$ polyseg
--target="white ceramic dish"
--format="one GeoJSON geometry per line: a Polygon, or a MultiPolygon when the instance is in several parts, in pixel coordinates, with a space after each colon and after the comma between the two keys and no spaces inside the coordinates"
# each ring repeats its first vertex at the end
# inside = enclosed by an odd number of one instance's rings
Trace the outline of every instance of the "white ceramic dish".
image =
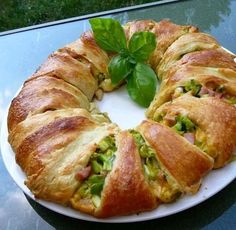
{"type": "MultiPolygon", "coordinates": [[[[236,161],[232,162],[222,169],[211,171],[208,176],[204,178],[202,185],[199,192],[192,196],[183,196],[174,203],[161,205],[156,209],[152,211],[142,213],[138,215],[134,215],[110,218],[106,219],[97,219],[87,215],[71,209],[72,208],[65,207],[52,203],[41,200],[36,200],[40,204],[58,213],[71,217],[88,221],[105,222],[111,222],[115,223],[122,222],[134,222],[160,218],[185,210],[198,204],[209,198],[221,190],[236,178],[236,161]]],[[[145,110],[140,108],[130,100],[124,88],[122,88],[114,92],[105,95],[103,100],[97,104],[102,112],[108,112],[111,119],[124,129],[134,127],[140,123],[145,118],[144,113],[145,110]],[[116,107],[113,106],[115,103],[116,107]]],[[[7,114],[3,121],[1,131],[1,149],[3,160],[8,171],[19,187],[30,197],[35,200],[33,195],[25,185],[24,186],[25,175],[15,161],[15,157],[10,145],[9,145],[7,140],[8,136],[7,125],[7,114]]]]}

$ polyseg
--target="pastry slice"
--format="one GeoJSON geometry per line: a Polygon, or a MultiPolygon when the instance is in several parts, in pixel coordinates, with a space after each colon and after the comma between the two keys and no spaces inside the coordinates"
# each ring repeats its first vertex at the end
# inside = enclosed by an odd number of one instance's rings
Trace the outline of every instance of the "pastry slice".
{"type": "Polygon", "coordinates": [[[211,36],[207,34],[203,33],[189,33],[182,36],[173,43],[171,45],[166,51],[162,59],[157,67],[156,72],[159,78],[163,80],[167,78],[167,74],[169,69],[178,61],[185,55],[192,52],[202,50],[209,50],[219,48],[220,46],[215,39],[211,36]]]}
{"type": "Polygon", "coordinates": [[[142,168],[141,161],[133,136],[126,131],[122,132],[115,138],[111,136],[105,138],[99,143],[97,148],[90,158],[89,164],[86,166],[92,168],[90,175],[82,184],[72,198],[71,203],[73,207],[82,211],[96,216],[97,217],[106,217],[120,215],[125,215],[153,209],[157,206],[157,201],[148,184],[144,176],[142,168]]]}
{"type": "Polygon", "coordinates": [[[150,146],[155,152],[159,163],[166,173],[166,178],[172,185],[173,181],[179,186],[180,191],[185,192],[196,193],[198,190],[201,183],[201,179],[212,169],[213,163],[213,159],[199,149],[195,146],[190,143],[184,138],[179,135],[171,129],[161,124],[151,121],[144,121],[138,126],[138,130],[142,135],[150,146]]]}
{"type": "Polygon", "coordinates": [[[182,135],[193,144],[197,146],[214,159],[214,168],[221,168],[231,160],[235,148],[236,136],[236,107],[233,106],[215,97],[205,97],[199,98],[186,94],[177,98],[171,102],[166,103],[157,109],[154,114],[153,119],[166,125],[173,128],[177,132],[182,135]]]}
{"type": "Polygon", "coordinates": [[[84,108],[89,110],[90,106],[89,102],[87,98],[80,90],[73,86],[60,79],[54,78],[46,75],[31,80],[24,83],[23,87],[18,95],[12,101],[9,109],[8,120],[8,128],[9,132],[20,122],[24,120],[27,116],[46,112],[44,111],[53,110],[67,108],[84,108]]]}
{"type": "Polygon", "coordinates": [[[168,72],[167,78],[174,74],[175,71],[187,65],[196,66],[208,67],[219,68],[228,68],[234,70],[232,71],[236,71],[236,61],[234,60],[236,56],[231,53],[220,47],[221,48],[214,49],[202,50],[189,53],[185,55],[178,61],[174,64],[168,72]]]}
{"type": "Polygon", "coordinates": [[[138,126],[138,130],[131,130],[130,132],[135,140],[136,146],[138,147],[138,151],[140,156],[143,170],[145,177],[151,189],[159,202],[168,203],[173,201],[177,199],[181,195],[183,191],[174,178],[170,174],[166,168],[164,168],[162,164],[159,160],[155,151],[148,143],[144,138],[140,132],[140,126],[138,126]]]}
{"type": "Polygon", "coordinates": [[[93,75],[98,82],[99,87],[103,90],[106,91],[111,91],[115,88],[114,87],[111,83],[108,72],[107,67],[109,63],[110,59],[108,56],[108,54],[104,51],[97,45],[95,40],[91,31],[86,31],[88,32],[83,33],[81,37],[77,40],[65,46],[61,51],[65,52],[66,51],[67,52],[78,60],[83,63],[90,63],[91,68],[93,75]]]}
{"type": "Polygon", "coordinates": [[[61,109],[50,111],[48,111],[44,113],[37,114],[30,116],[25,120],[17,124],[13,130],[9,133],[9,136],[8,140],[12,147],[14,151],[15,152],[24,139],[36,132],[38,130],[42,128],[52,122],[53,122],[58,119],[66,118],[76,116],[86,117],[95,122],[96,123],[102,124],[106,123],[110,123],[110,120],[104,115],[102,113],[90,114],[87,110],[79,108],[68,108],[66,109],[61,109]]]}
{"type": "Polygon", "coordinates": [[[36,78],[43,75],[46,75],[62,79],[65,81],[81,90],[88,98],[90,101],[94,95],[94,94],[97,89],[97,80],[93,76],[91,70],[91,65],[88,63],[83,63],[70,56],[67,52],[60,52],[56,51],[48,57],[48,58],[39,68],[33,75],[29,80],[36,78]]]}
{"type": "Polygon", "coordinates": [[[220,68],[206,67],[187,65],[186,64],[172,74],[168,79],[162,81],[159,92],[156,95],[147,112],[146,113],[148,117],[152,117],[152,116],[156,109],[164,103],[172,100],[186,93],[190,93],[192,95],[196,97],[205,97],[207,96],[212,97],[216,97],[225,101],[231,104],[236,104],[236,73],[233,69],[227,68],[220,68]]]}
{"type": "Polygon", "coordinates": [[[46,113],[47,120],[41,115],[36,115],[40,124],[34,123],[36,117],[31,117],[19,124],[14,131],[15,133],[10,136],[9,141],[13,144],[16,154],[16,160],[27,176],[26,184],[34,195],[37,198],[68,205],[71,198],[81,182],[78,178],[78,172],[86,166],[91,154],[95,151],[97,144],[104,138],[109,135],[114,135],[118,129],[114,124],[106,123],[100,124],[91,116],[86,111],[77,109],[73,111],[62,111],[61,116],[57,111],[55,115],[53,111],[46,113]],[[24,138],[16,134],[19,128],[24,135],[24,138]]]}

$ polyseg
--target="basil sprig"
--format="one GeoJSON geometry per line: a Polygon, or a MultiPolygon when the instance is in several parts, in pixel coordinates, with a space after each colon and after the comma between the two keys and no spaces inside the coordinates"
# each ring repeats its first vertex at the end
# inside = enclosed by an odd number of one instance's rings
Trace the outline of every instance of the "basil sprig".
{"type": "Polygon", "coordinates": [[[108,18],[95,18],[89,20],[97,43],[103,50],[118,53],[111,60],[108,66],[108,70],[111,77],[111,81],[113,85],[118,85],[125,79],[127,83],[127,88],[129,95],[135,102],[144,107],[148,107],[156,92],[157,78],[155,72],[145,63],[151,54],[155,50],[156,44],[156,36],[150,32],[135,32],[128,43],[126,39],[124,30],[118,21],[108,18]]]}
{"type": "Polygon", "coordinates": [[[148,107],[154,96],[156,91],[157,78],[153,70],[147,65],[143,63],[137,63],[133,71],[131,76],[128,78],[127,83],[127,89],[130,96],[133,100],[139,104],[144,107],[148,107]]]}
{"type": "Polygon", "coordinates": [[[107,51],[118,52],[119,52],[123,49],[127,49],[126,39],[124,31],[122,27],[118,21],[107,18],[96,18],[88,20],[90,22],[94,35],[95,39],[98,45],[103,49],[107,51]]]}

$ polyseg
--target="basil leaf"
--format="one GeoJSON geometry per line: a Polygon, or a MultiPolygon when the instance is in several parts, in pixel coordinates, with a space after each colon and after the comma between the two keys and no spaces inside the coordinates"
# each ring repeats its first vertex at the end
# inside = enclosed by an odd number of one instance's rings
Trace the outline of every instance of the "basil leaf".
{"type": "Polygon", "coordinates": [[[134,33],[129,42],[129,50],[137,62],[143,62],[147,60],[152,52],[155,50],[156,44],[156,37],[153,33],[149,32],[137,32],[135,33],[134,33]]]}
{"type": "Polygon", "coordinates": [[[129,57],[125,58],[119,55],[118,55],[114,57],[113,57],[110,62],[108,66],[108,70],[111,77],[112,84],[115,85],[119,83],[120,81],[124,79],[132,72],[133,66],[129,61],[129,57]]]}
{"type": "Polygon", "coordinates": [[[118,52],[122,50],[123,49],[127,49],[126,40],[125,34],[123,29],[119,22],[113,19],[109,18],[95,18],[88,21],[90,22],[94,35],[95,39],[98,45],[103,49],[107,51],[118,52]]]}
{"type": "Polygon", "coordinates": [[[157,79],[154,71],[147,65],[142,63],[138,63],[135,67],[135,68],[132,75],[128,78],[127,85],[127,89],[129,94],[132,99],[140,105],[144,107],[148,107],[153,99],[154,95],[155,97],[156,89],[157,79]]]}

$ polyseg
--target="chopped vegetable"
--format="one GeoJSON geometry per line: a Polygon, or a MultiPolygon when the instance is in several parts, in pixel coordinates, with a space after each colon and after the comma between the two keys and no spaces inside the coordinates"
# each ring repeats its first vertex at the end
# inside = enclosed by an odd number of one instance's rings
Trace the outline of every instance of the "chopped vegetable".
{"type": "Polygon", "coordinates": [[[176,123],[173,127],[175,130],[181,134],[188,132],[190,132],[194,131],[196,127],[195,126],[195,125],[187,116],[179,115],[176,118],[176,123]]]}
{"type": "Polygon", "coordinates": [[[184,89],[186,93],[187,92],[191,91],[193,96],[200,96],[198,95],[201,89],[202,85],[198,83],[193,79],[192,79],[184,85],[184,89]]]}
{"type": "Polygon", "coordinates": [[[226,101],[231,104],[236,104],[236,97],[234,96],[229,97],[231,96],[227,97],[226,96],[226,101]]]}
{"type": "Polygon", "coordinates": [[[92,197],[92,201],[95,207],[99,207],[101,202],[101,200],[100,196],[96,195],[93,195],[92,197]]]}
{"type": "Polygon", "coordinates": [[[86,179],[82,184],[79,189],[78,192],[81,198],[90,198],[95,207],[98,207],[100,203],[101,197],[100,199],[101,194],[104,184],[106,176],[112,169],[113,162],[115,158],[115,153],[117,149],[115,143],[115,139],[111,136],[107,136],[107,137],[100,141],[98,144],[96,151],[91,155],[90,160],[87,167],[84,169],[90,169],[89,175],[87,175],[86,179]]]}
{"type": "Polygon", "coordinates": [[[136,130],[131,130],[130,132],[134,138],[139,150],[139,153],[143,161],[143,166],[145,175],[149,180],[153,180],[157,179],[159,167],[158,169],[158,163],[156,159],[155,153],[153,149],[145,143],[145,141],[139,132],[135,131],[136,130]]]}
{"type": "Polygon", "coordinates": [[[90,191],[92,195],[100,195],[103,188],[104,183],[105,179],[105,176],[97,175],[93,175],[88,178],[88,182],[90,185],[90,191]]]}

